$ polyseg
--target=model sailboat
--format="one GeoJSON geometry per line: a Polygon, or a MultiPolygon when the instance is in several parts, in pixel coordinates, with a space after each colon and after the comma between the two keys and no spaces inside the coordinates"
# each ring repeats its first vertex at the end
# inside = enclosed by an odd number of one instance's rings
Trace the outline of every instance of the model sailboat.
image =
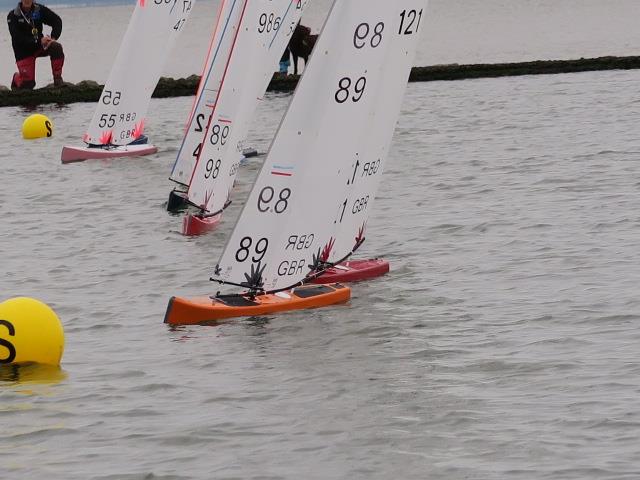
{"type": "Polygon", "coordinates": [[[104,87],[92,120],[83,139],[87,146],[65,146],[62,151],[61,159],[63,163],[82,161],[86,159],[144,155],[157,152],[157,148],[147,143],[147,139],[143,134],[146,122],[145,118],[151,96],[159,79],[166,59],[178,36],[184,28],[187,19],[192,10],[195,0],[138,0],[108,79],[104,87]]]}
{"type": "Polygon", "coordinates": [[[347,250],[341,262],[364,242],[364,230],[350,239],[336,240],[336,226],[348,219],[350,224],[364,223],[364,213],[370,205],[365,196],[352,199],[371,188],[359,169],[367,162],[376,162],[381,153],[378,138],[384,132],[370,128],[390,130],[383,135],[390,138],[396,120],[426,9],[427,0],[335,0],[313,55],[278,131],[247,202],[223,251],[212,280],[244,289],[241,293],[189,299],[174,297],[170,300],[164,322],[175,325],[210,322],[230,317],[265,314],[288,310],[323,306],[346,301],[350,296],[350,288],[340,285],[305,285],[327,267],[322,258],[330,258],[330,251],[347,250]]]}
{"type": "Polygon", "coordinates": [[[196,235],[212,229],[219,222],[222,210],[226,207],[240,161],[243,157],[244,142],[257,105],[263,95],[303,11],[307,0],[225,0],[221,13],[221,20],[214,34],[215,45],[202,78],[202,85],[170,178],[187,189],[174,190],[169,197],[168,210],[174,210],[187,202],[201,210],[196,214],[188,214],[183,220],[183,234],[196,235]]]}

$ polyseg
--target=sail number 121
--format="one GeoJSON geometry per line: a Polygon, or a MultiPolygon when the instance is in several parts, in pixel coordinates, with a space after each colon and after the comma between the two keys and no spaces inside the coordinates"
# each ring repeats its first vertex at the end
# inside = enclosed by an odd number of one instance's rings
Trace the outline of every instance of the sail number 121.
{"type": "Polygon", "coordinates": [[[404,9],[400,14],[401,20],[399,29],[398,34],[403,35],[412,35],[418,31],[422,16],[423,12],[422,8],[418,13],[415,9],[409,10],[404,9]]]}

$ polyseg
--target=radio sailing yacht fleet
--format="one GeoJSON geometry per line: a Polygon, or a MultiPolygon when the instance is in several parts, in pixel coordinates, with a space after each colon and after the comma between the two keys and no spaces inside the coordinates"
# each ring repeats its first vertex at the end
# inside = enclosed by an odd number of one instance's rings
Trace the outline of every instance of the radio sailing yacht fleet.
{"type": "Polygon", "coordinates": [[[204,323],[232,317],[268,314],[281,311],[323,306],[344,302],[350,298],[350,289],[339,284],[323,285],[307,285],[335,260],[339,263],[349,257],[363,242],[367,211],[371,208],[381,172],[380,165],[388,150],[426,11],[427,0],[335,0],[311,58],[273,142],[247,202],[223,251],[211,280],[244,289],[237,293],[190,298],[170,298],[164,321],[171,325],[204,323]]]}
{"type": "Polygon", "coordinates": [[[184,28],[196,0],[138,0],[108,79],[100,96],[96,110],[86,133],[83,137],[86,146],[64,146],[60,157],[63,164],[91,159],[146,155],[157,152],[156,147],[147,143],[147,137],[143,135],[149,102],[159,79],[166,59],[178,36],[184,28]]]}
{"type": "Polygon", "coordinates": [[[188,213],[183,219],[182,233],[186,235],[198,235],[214,228],[220,221],[222,211],[226,208],[240,162],[243,157],[244,144],[252,118],[294,30],[299,21],[307,0],[223,0],[218,22],[212,38],[211,54],[207,60],[199,91],[170,179],[183,188],[171,192],[167,208],[171,211],[182,208],[187,203],[199,209],[197,214],[188,213]]]}

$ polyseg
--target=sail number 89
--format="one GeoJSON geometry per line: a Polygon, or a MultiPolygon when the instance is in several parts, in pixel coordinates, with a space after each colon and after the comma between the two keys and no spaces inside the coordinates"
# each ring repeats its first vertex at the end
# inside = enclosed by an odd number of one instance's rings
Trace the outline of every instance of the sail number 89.
{"type": "Polygon", "coordinates": [[[265,186],[260,192],[257,204],[259,211],[263,213],[273,211],[278,214],[283,213],[288,207],[288,201],[291,195],[291,191],[289,188],[285,188],[280,191],[278,195],[277,200],[274,188],[270,186],[265,186]],[[271,205],[273,200],[275,200],[273,206],[271,205]]]}
{"type": "MultiPolygon", "coordinates": [[[[236,260],[240,263],[244,262],[248,259],[251,254],[250,249],[253,244],[253,239],[247,236],[242,238],[240,242],[240,247],[237,251],[235,256],[236,260]]],[[[254,256],[250,259],[254,263],[258,263],[263,259],[268,247],[268,238],[260,238],[255,245],[254,250],[258,257],[254,256]]]]}
{"type": "Polygon", "coordinates": [[[355,83],[348,77],[343,77],[338,83],[338,87],[339,87],[334,96],[337,103],[342,104],[351,98],[352,102],[359,102],[364,93],[367,81],[364,76],[358,79],[355,83]],[[351,97],[351,87],[353,83],[353,89],[354,95],[351,97]]]}

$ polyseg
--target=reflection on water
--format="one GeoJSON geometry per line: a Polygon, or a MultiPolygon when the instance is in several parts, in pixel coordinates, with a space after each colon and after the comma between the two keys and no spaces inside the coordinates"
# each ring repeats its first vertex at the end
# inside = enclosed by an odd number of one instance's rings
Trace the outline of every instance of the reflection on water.
{"type": "MultiPolygon", "coordinates": [[[[43,365],[31,363],[19,364],[4,365],[0,366],[0,389],[5,389],[12,386],[54,385],[59,383],[67,378],[67,374],[60,366],[43,365]]],[[[27,393],[25,390],[19,390],[23,393],[27,393]]]]}

